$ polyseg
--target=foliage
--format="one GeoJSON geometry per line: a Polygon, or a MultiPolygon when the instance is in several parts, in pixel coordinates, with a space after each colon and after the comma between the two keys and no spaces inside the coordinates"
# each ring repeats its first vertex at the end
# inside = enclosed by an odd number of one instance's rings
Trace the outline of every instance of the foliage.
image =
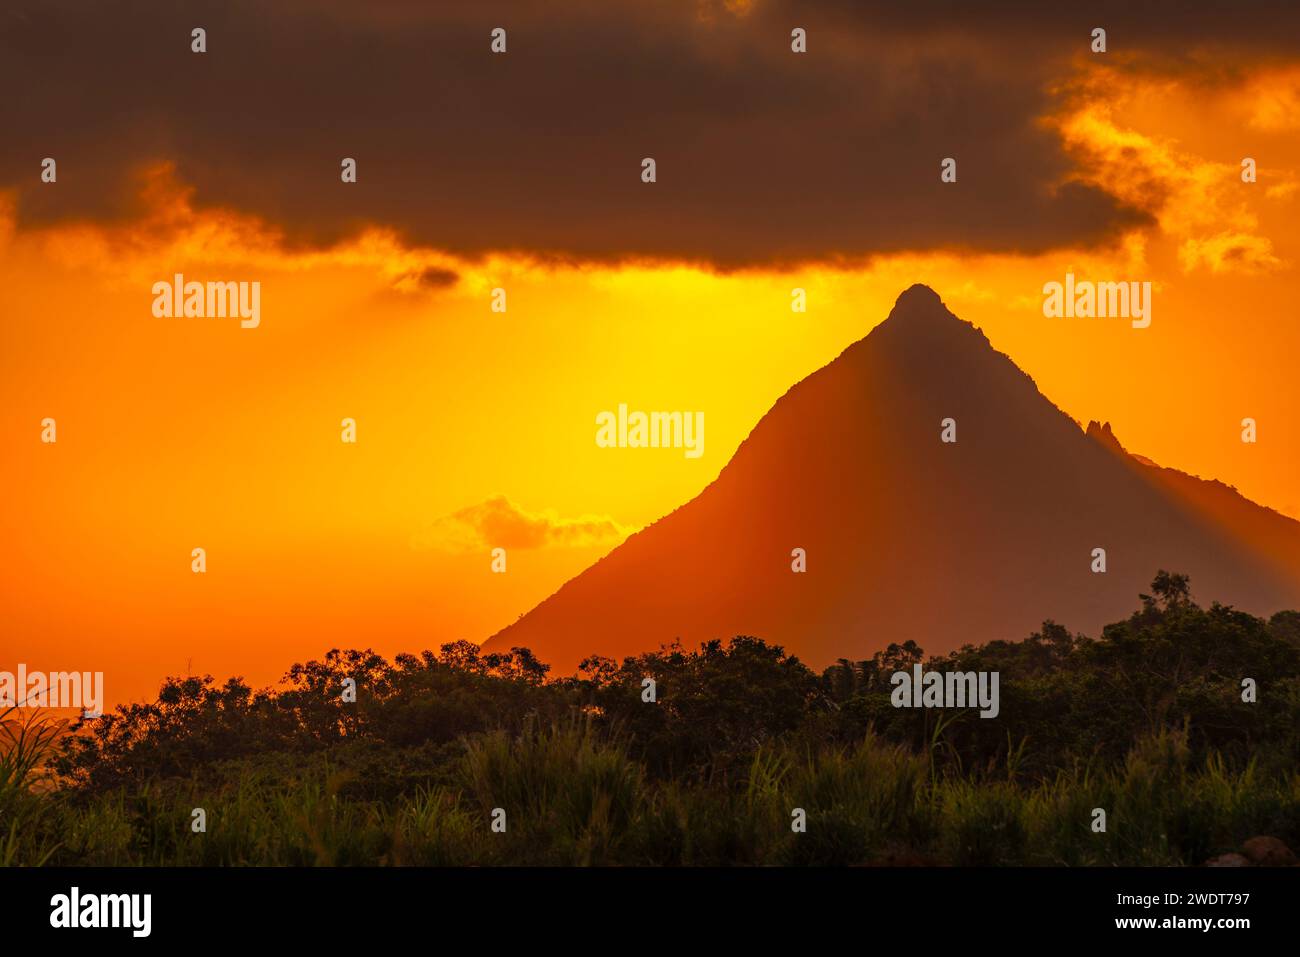
{"type": "Polygon", "coordinates": [[[996,641],[928,659],[916,643],[892,644],[866,661],[841,660],[818,675],[784,650],[752,637],[709,642],[690,652],[675,644],[622,662],[590,657],[575,677],[555,679],[526,648],[487,656],[465,641],[389,661],[369,650],[331,651],[321,660],[291,667],[278,689],[252,690],[241,679],[171,678],[153,703],[128,705],[68,730],[35,716],[0,721],[0,862],[11,864],[193,865],[744,864],[952,863],[959,864],[1195,864],[1263,832],[1300,845],[1300,614],[1283,611],[1267,622],[1228,607],[1195,605],[1186,576],[1160,573],[1138,610],[1091,640],[1050,621],[1023,642],[996,641]],[[968,710],[895,709],[890,702],[890,676],[921,662],[927,669],[999,672],[1001,707],[996,719],[968,710]],[[1259,701],[1242,702],[1242,678],[1257,681],[1259,701]],[[1107,809],[1108,831],[1093,833],[1091,812],[1107,809]],[[207,831],[191,830],[195,807],[206,810],[207,831]],[[790,828],[796,807],[807,813],[806,833],[790,828]],[[490,829],[496,808],[506,811],[506,832],[490,829]],[[357,682],[355,701],[343,694],[347,678],[357,682]]]}

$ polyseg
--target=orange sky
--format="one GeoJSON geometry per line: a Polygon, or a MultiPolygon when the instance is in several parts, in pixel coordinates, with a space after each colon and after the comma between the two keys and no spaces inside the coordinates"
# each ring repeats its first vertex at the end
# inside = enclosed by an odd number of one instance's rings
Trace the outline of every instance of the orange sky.
{"type": "Polygon", "coordinates": [[[1065,143],[1079,181],[1096,183],[1155,217],[1153,225],[1131,230],[1115,248],[1023,255],[944,251],[890,255],[851,265],[719,273],[668,263],[544,266],[512,253],[471,261],[402,243],[379,222],[336,247],[288,250],[274,221],[201,205],[162,157],[139,174],[143,208],[137,219],[22,226],[10,201],[0,213],[0,281],[7,292],[0,332],[0,428],[6,492],[0,505],[0,668],[104,670],[109,702],[151,696],[163,674],[241,674],[259,685],[333,646],[370,646],[386,654],[488,637],[635,530],[687,500],[712,479],[775,398],[879,323],[902,288],[924,281],[1030,375],[1073,418],[1109,420],[1126,447],[1171,467],[1230,483],[1254,500],[1300,519],[1300,390],[1294,381],[1300,334],[1295,305],[1300,128],[1300,70],[1266,66],[1211,83],[1116,75],[1081,63],[1044,122],[1065,143]],[[1152,327],[1135,331],[1122,321],[1043,318],[1041,286],[1072,271],[1078,278],[1151,280],[1156,286],[1152,327]],[[704,455],[597,448],[594,416],[623,402],[642,409],[703,410],[707,423],[704,455]],[[260,280],[262,326],[244,331],[235,320],[153,318],[151,284],[179,272],[197,280],[260,280]],[[503,495],[523,516],[474,540],[474,528],[445,518],[503,495]],[[412,278],[431,266],[455,269],[459,282],[430,290],[412,278]],[[1239,421],[1249,415],[1259,422],[1258,444],[1241,443],[1239,421]],[[508,573],[490,573],[492,546],[508,548],[508,573]],[[1259,182],[1240,182],[1241,157],[1258,159],[1259,182]],[[790,312],[790,289],[807,288],[808,313],[790,312]],[[358,420],[357,445],[339,441],[344,416],[358,420]],[[507,289],[508,312],[489,311],[490,289],[507,289]],[[41,444],[40,421],[57,419],[58,443],[41,444]],[[208,573],[191,573],[190,550],[207,549],[208,573]]]}

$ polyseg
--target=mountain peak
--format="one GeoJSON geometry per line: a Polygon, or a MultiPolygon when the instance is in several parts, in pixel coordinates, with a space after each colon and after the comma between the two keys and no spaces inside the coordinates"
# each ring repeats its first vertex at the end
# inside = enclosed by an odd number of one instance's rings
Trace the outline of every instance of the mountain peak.
{"type": "Polygon", "coordinates": [[[940,297],[931,287],[920,283],[916,283],[909,287],[900,294],[896,301],[894,309],[932,309],[944,306],[940,297]]]}
{"type": "Polygon", "coordinates": [[[885,324],[892,328],[917,330],[923,328],[932,329],[948,328],[953,324],[962,324],[960,320],[946,307],[938,293],[928,286],[918,283],[907,288],[898,296],[885,324]]]}
{"type": "Polygon", "coordinates": [[[973,325],[955,315],[945,304],[937,292],[929,286],[918,283],[910,286],[899,294],[886,320],[877,327],[880,339],[891,342],[905,350],[923,350],[945,361],[967,361],[956,357],[963,355],[969,358],[972,349],[982,343],[987,345],[987,337],[973,325]]]}

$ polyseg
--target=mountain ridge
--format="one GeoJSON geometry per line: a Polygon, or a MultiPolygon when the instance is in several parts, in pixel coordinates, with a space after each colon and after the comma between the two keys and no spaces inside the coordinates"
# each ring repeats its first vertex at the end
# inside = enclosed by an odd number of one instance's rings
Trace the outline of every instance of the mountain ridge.
{"type": "Polygon", "coordinates": [[[861,655],[911,637],[932,653],[992,638],[1022,637],[1048,617],[1085,631],[1123,614],[1159,567],[1191,573],[1194,588],[1243,606],[1300,606],[1300,524],[1236,494],[1239,502],[1191,484],[1204,481],[1145,463],[1124,450],[1107,426],[1084,428],[1045,396],[1031,377],[995,348],[980,329],[953,314],[931,288],[917,284],[901,293],[888,317],[829,363],[793,384],[768,410],[715,478],[700,493],[632,536],[485,643],[487,647],[525,646],[563,670],[592,652],[613,656],[737,634],[756,634],[814,662],[861,655]],[[1091,573],[1093,548],[1107,549],[1107,573],[1091,573]],[[791,571],[791,552],[806,549],[807,572],[791,571]],[[940,442],[941,421],[955,420],[956,442],[940,442]],[[1226,521],[1245,523],[1245,531],[1219,527],[1226,521]]]}

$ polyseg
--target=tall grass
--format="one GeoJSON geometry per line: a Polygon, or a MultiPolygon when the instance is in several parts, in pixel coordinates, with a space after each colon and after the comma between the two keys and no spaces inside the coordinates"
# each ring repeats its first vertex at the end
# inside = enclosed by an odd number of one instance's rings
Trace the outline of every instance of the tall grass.
{"type": "Polygon", "coordinates": [[[347,866],[351,865],[872,864],[1043,865],[1196,864],[1261,832],[1300,844],[1300,773],[1263,774],[1252,764],[1233,771],[1216,755],[1195,764],[1188,754],[1186,729],[1163,730],[1139,741],[1122,764],[1105,770],[1081,765],[1046,781],[1022,781],[1011,741],[1005,764],[972,774],[936,768],[934,750],[918,754],[869,734],[854,747],[810,749],[782,743],[758,749],[741,781],[654,781],[630,755],[624,739],[576,719],[510,735],[500,732],[471,737],[447,784],[423,785],[394,797],[376,800],[323,760],[289,775],[242,767],[218,787],[190,781],[152,782],[95,795],[32,789],[53,735],[48,726],[15,727],[0,758],[0,862],[18,864],[347,866]],[[1094,808],[1106,811],[1106,831],[1092,829],[1094,808]],[[797,807],[806,812],[806,832],[791,829],[797,807]],[[206,831],[194,831],[195,808],[206,812],[206,831]],[[492,830],[493,812],[504,809],[505,831],[492,830]]]}
{"type": "Polygon", "coordinates": [[[0,714],[0,865],[43,864],[58,850],[58,843],[42,834],[41,820],[54,806],[56,798],[39,793],[51,783],[44,775],[44,765],[65,725],[38,711],[21,712],[17,707],[10,707],[0,714]]]}
{"type": "Polygon", "coordinates": [[[512,856],[517,863],[546,862],[573,864],[613,863],[620,857],[621,844],[642,813],[646,793],[641,770],[616,735],[601,738],[588,720],[578,717],[544,730],[528,725],[522,735],[512,738],[500,730],[471,741],[465,763],[466,784],[481,815],[487,820],[499,809],[506,814],[500,844],[517,849],[512,856]]]}

